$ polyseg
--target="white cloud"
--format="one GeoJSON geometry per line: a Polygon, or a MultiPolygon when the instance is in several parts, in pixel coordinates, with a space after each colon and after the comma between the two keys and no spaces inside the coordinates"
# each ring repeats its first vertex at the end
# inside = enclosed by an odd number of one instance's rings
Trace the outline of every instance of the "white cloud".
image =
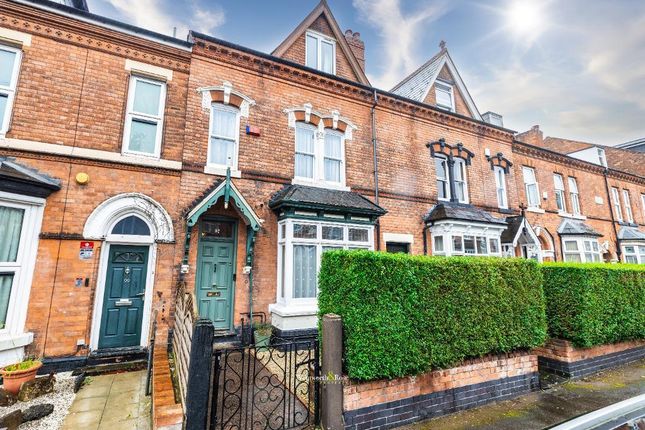
{"type": "Polygon", "coordinates": [[[184,16],[178,16],[167,9],[164,5],[162,0],[105,0],[121,13],[128,22],[140,27],[163,34],[172,35],[173,29],[177,28],[177,37],[182,39],[186,37],[189,29],[207,33],[212,33],[225,22],[225,15],[223,9],[216,5],[207,10],[201,7],[194,2],[189,2],[188,14],[184,16]]]}
{"type": "Polygon", "coordinates": [[[370,74],[369,78],[374,85],[381,88],[389,89],[429,58],[419,58],[414,52],[421,40],[420,32],[428,30],[427,23],[437,20],[447,12],[447,3],[443,1],[436,1],[426,4],[420,9],[408,14],[404,14],[399,0],[353,0],[354,7],[358,10],[360,18],[376,29],[382,41],[382,47],[380,59],[382,64],[381,71],[378,75],[370,74]]]}

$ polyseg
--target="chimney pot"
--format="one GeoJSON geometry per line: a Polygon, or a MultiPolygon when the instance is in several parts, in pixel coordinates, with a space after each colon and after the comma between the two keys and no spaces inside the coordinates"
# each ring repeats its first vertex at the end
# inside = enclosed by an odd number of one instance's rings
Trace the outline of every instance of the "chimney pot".
{"type": "Polygon", "coordinates": [[[347,42],[351,50],[358,62],[362,70],[365,71],[365,46],[363,41],[361,40],[359,32],[354,32],[350,29],[347,29],[344,34],[347,42]]]}

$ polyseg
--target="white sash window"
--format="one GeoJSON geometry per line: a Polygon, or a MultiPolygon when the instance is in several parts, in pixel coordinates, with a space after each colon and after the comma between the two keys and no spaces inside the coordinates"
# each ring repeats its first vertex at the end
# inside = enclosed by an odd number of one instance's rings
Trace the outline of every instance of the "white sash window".
{"type": "Polygon", "coordinates": [[[18,49],[0,45],[0,135],[4,135],[8,131],[17,83],[20,66],[22,51],[18,49]]]}

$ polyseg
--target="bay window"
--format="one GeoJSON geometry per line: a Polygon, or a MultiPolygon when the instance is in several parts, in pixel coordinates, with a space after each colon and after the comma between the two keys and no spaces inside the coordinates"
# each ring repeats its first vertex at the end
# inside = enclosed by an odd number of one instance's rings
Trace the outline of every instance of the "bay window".
{"type": "Polygon", "coordinates": [[[0,45],[0,135],[4,135],[8,131],[11,114],[17,83],[20,66],[22,51],[18,49],[6,46],[0,45]]]}
{"type": "Polygon", "coordinates": [[[645,264],[645,244],[636,244],[632,245],[624,245],[622,246],[624,258],[625,263],[638,264],[645,264]]]}
{"type": "Polygon", "coordinates": [[[460,255],[487,256],[491,255],[496,256],[500,256],[500,248],[499,237],[490,237],[483,235],[455,234],[446,234],[440,235],[433,235],[433,255],[460,255]],[[443,245],[446,241],[450,244],[448,248],[443,245]]]}
{"type": "Polygon", "coordinates": [[[123,152],[132,154],[159,157],[161,148],[163,122],[165,103],[166,83],[134,75],[130,79],[129,91],[124,135],[123,152]]]}
{"type": "Polygon", "coordinates": [[[622,189],[623,195],[623,201],[625,208],[625,213],[627,222],[632,223],[634,222],[633,212],[632,209],[630,195],[628,190],[622,189]]]}
{"type": "Polygon", "coordinates": [[[563,244],[564,262],[598,262],[602,261],[600,249],[597,239],[579,237],[581,238],[567,238],[563,239],[563,244]]]}
{"type": "Polygon", "coordinates": [[[622,222],[623,220],[621,207],[619,195],[619,191],[617,188],[613,187],[611,189],[613,207],[614,209],[614,214],[616,218],[617,221],[622,222]]]}
{"type": "Polygon", "coordinates": [[[310,31],[306,32],[306,47],[305,45],[306,66],[331,74],[335,74],[336,72],[335,58],[336,42],[335,40],[322,34],[310,31]]]}
{"type": "Polygon", "coordinates": [[[572,211],[573,215],[581,215],[581,210],[580,205],[579,194],[576,179],[572,177],[568,177],[568,181],[570,198],[572,207],[572,211]]]}
{"type": "Polygon", "coordinates": [[[285,304],[292,303],[315,304],[317,295],[317,278],[322,254],[326,251],[337,249],[373,249],[373,227],[365,225],[323,222],[293,219],[287,219],[279,222],[278,253],[278,302],[285,304]]]}
{"type": "Polygon", "coordinates": [[[527,206],[530,208],[540,208],[539,192],[538,183],[537,183],[534,169],[529,167],[522,167],[523,178],[524,182],[527,201],[527,206]]]}
{"type": "Polygon", "coordinates": [[[554,180],[555,198],[558,211],[562,213],[566,213],[566,207],[565,190],[562,176],[556,173],[554,176],[554,180]]]}
{"type": "Polygon", "coordinates": [[[508,204],[507,195],[506,185],[505,172],[503,168],[499,166],[495,166],[494,171],[496,187],[496,191],[498,206],[500,208],[508,208],[508,204]]]}
{"type": "Polygon", "coordinates": [[[324,129],[324,133],[319,132],[317,127],[307,123],[297,122],[295,128],[295,154],[294,179],[308,185],[320,185],[343,188],[345,184],[344,134],[332,129],[324,129]]]}
{"type": "MultiPolygon", "coordinates": [[[[31,284],[35,263],[38,240],[42,218],[44,199],[0,192],[0,342],[8,337],[17,341],[13,343],[16,347],[24,345],[18,339],[25,336],[23,332],[31,284]]],[[[2,361],[2,351],[0,351],[0,361],[2,361]]]]}
{"type": "Polygon", "coordinates": [[[209,131],[209,138],[207,162],[208,166],[223,169],[229,167],[236,170],[238,165],[239,141],[240,115],[239,108],[218,103],[211,104],[211,113],[209,131]]]}

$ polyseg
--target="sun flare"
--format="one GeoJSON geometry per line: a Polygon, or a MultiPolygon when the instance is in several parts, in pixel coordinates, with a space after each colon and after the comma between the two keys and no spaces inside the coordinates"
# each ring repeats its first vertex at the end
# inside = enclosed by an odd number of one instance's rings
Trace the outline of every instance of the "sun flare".
{"type": "Polygon", "coordinates": [[[543,5],[536,1],[530,0],[515,0],[509,7],[506,14],[508,27],[517,35],[524,36],[535,37],[544,31],[546,22],[544,16],[543,5]]]}

